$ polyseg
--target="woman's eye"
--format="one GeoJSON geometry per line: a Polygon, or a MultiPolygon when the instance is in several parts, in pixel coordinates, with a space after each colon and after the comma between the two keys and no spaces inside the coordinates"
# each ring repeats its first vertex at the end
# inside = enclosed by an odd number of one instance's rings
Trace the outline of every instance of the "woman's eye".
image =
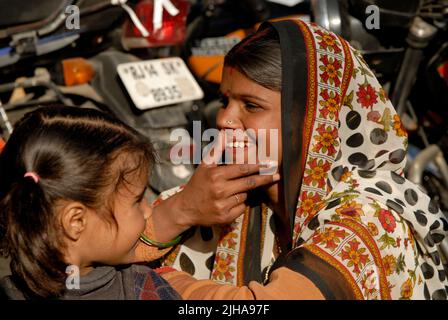
{"type": "Polygon", "coordinates": [[[221,95],[219,99],[219,101],[221,104],[223,108],[227,107],[227,106],[229,102],[229,101],[228,97],[227,97],[223,95],[221,95]]]}
{"type": "Polygon", "coordinates": [[[258,105],[251,103],[245,103],[245,107],[248,111],[252,112],[256,112],[261,110],[263,108],[258,105]]]}

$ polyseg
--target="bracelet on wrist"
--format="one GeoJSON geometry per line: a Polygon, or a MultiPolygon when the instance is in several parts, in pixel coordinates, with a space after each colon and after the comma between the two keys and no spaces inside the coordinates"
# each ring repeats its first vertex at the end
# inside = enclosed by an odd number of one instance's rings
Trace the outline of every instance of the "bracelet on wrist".
{"type": "Polygon", "coordinates": [[[171,247],[179,243],[182,238],[182,234],[176,237],[176,238],[169,242],[159,242],[151,239],[142,233],[140,236],[140,240],[144,243],[150,246],[153,246],[162,249],[171,247]]]}

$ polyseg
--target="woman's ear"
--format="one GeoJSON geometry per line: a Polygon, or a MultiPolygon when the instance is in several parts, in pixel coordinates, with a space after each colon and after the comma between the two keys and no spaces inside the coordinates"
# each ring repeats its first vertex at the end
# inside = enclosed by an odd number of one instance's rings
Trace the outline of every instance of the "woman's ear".
{"type": "Polygon", "coordinates": [[[70,202],[63,205],[60,212],[60,216],[62,227],[66,236],[73,241],[77,241],[80,237],[83,232],[86,228],[87,222],[88,208],[84,205],[78,202],[70,202]]]}

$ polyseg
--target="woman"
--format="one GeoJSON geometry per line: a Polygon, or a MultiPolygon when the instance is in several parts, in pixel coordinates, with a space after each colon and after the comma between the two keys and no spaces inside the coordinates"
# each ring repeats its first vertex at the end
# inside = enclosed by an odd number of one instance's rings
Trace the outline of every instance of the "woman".
{"type": "Polygon", "coordinates": [[[297,20],[263,24],[258,33],[240,42],[226,57],[221,90],[225,103],[216,120],[220,129],[280,129],[282,133],[279,141],[281,180],[257,189],[247,200],[246,212],[229,225],[213,227],[211,231],[200,227],[192,237],[176,248],[164,262],[200,278],[213,280],[196,281],[186,273],[167,272],[162,275],[185,298],[244,298],[409,299],[447,299],[448,223],[436,204],[403,176],[406,159],[407,135],[384,91],[358,52],[350,47],[346,41],[316,25],[297,20]]]}

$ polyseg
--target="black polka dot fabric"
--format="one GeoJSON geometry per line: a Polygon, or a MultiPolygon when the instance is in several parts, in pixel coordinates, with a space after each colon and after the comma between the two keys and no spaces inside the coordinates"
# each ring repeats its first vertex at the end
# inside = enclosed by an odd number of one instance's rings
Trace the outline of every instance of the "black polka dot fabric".
{"type": "Polygon", "coordinates": [[[186,272],[192,275],[194,275],[195,271],[195,268],[193,263],[189,257],[184,253],[181,253],[180,256],[180,264],[181,270],[186,272]]]}
{"type": "Polygon", "coordinates": [[[348,113],[346,117],[346,123],[348,128],[352,130],[354,130],[358,128],[361,122],[361,117],[359,113],[353,110],[349,112],[348,113]]]}
{"type": "Polygon", "coordinates": [[[382,129],[378,128],[376,128],[372,130],[370,134],[370,139],[372,143],[376,145],[380,145],[384,144],[387,140],[387,138],[388,136],[386,131],[382,129]]]}

